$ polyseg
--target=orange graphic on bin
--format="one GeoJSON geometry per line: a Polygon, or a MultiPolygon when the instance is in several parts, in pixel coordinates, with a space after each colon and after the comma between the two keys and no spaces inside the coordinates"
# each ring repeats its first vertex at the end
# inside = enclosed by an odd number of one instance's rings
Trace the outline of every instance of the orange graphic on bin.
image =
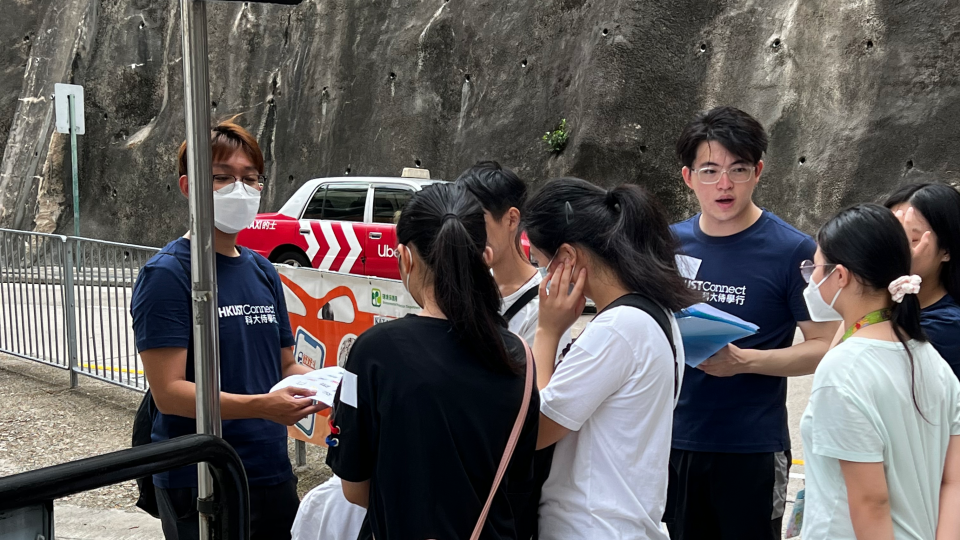
{"type": "MultiPolygon", "coordinates": [[[[360,310],[353,291],[348,286],[336,286],[321,298],[314,298],[287,276],[280,274],[281,281],[304,304],[306,315],[288,312],[290,323],[297,340],[295,354],[299,362],[315,369],[337,365],[343,366],[356,337],[376,323],[374,314],[360,310]]],[[[325,444],[325,439],[329,432],[329,426],[326,420],[330,413],[329,408],[288,427],[290,437],[315,444],[325,444]],[[317,415],[325,417],[317,419],[317,415]]]]}

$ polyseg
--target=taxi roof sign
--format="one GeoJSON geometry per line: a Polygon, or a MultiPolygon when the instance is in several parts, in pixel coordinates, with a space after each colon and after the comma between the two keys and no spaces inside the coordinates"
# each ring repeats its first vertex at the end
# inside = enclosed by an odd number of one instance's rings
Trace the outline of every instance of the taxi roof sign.
{"type": "Polygon", "coordinates": [[[429,170],[421,168],[413,168],[405,167],[402,172],[401,177],[404,178],[415,178],[427,180],[431,179],[429,170]]]}

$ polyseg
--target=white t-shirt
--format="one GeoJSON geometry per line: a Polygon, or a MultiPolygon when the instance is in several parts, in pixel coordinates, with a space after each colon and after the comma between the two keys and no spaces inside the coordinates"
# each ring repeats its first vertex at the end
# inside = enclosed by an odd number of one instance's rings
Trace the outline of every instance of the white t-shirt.
{"type": "MultiPolygon", "coordinates": [[[[538,323],[539,311],[539,297],[535,296],[510,319],[507,329],[523,338],[532,348],[538,323]]],[[[538,288],[543,279],[542,275],[538,272],[515,292],[503,298],[501,306],[501,314],[505,313],[525,292],[532,288],[538,288]]],[[[564,348],[571,340],[571,333],[569,328],[562,337],[558,347],[558,357],[562,352],[564,348]]]]}
{"type": "Polygon", "coordinates": [[[660,527],[666,499],[673,416],[675,373],[682,375],[684,358],[680,333],[674,317],[670,317],[674,342],[678,350],[675,358],[666,337],[655,320],[642,310],[622,305],[604,312],[588,325],[559,365],[549,383],[541,392],[541,413],[572,431],[557,443],[550,474],[543,488],[540,509],[539,533],[542,540],[557,540],[622,538],[666,540],[667,536],[660,527]]]}
{"type": "Polygon", "coordinates": [[[309,491],[302,500],[291,531],[292,540],[355,540],[359,535],[366,512],[365,508],[349,503],[343,494],[341,479],[335,475],[326,482],[309,491]]]}
{"type": "Polygon", "coordinates": [[[901,343],[852,337],[828,352],[816,369],[811,396],[800,423],[805,459],[806,488],[802,537],[812,539],[855,540],[849,509],[846,487],[839,460],[868,463],[883,463],[889,495],[895,539],[932,539],[936,536],[940,490],[947,448],[951,435],[960,435],[960,384],[949,366],[929,343],[910,342],[915,364],[916,398],[927,420],[917,413],[911,392],[910,362],[901,343]]]}

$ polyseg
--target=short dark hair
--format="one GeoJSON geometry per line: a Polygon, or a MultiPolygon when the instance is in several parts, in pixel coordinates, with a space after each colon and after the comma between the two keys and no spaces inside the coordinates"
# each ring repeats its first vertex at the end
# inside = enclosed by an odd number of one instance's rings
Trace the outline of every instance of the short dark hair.
{"type": "MultiPolygon", "coordinates": [[[[264,171],[264,158],[258,143],[251,133],[236,123],[237,115],[220,123],[211,130],[212,163],[228,158],[238,151],[244,152],[261,175],[264,171]]],[[[183,141],[178,150],[178,161],[180,177],[187,174],[187,142],[183,141]]]]}
{"type": "Polygon", "coordinates": [[[604,262],[629,291],[645,295],[671,311],[678,311],[695,303],[698,298],[679,273],[675,256],[679,249],[678,240],[671,231],[666,214],[656,199],[639,186],[628,184],[607,190],[577,178],[561,178],[550,181],[531,198],[522,215],[530,243],[551,258],[564,243],[583,247],[604,262]]]}
{"type": "Polygon", "coordinates": [[[913,207],[930,225],[938,240],[938,248],[944,250],[950,255],[950,259],[942,264],[939,278],[948,293],[955,299],[960,298],[960,192],[948,185],[932,183],[912,183],[902,187],[888,196],[882,205],[890,209],[905,202],[913,207]]]}
{"type": "Polygon", "coordinates": [[[527,197],[527,186],[512,170],[501,166],[497,161],[481,161],[465,171],[457,178],[456,183],[465,187],[479,200],[483,208],[491,214],[495,219],[500,220],[511,207],[522,209],[527,197]]]}
{"type": "Polygon", "coordinates": [[[684,128],[676,144],[677,156],[685,167],[693,166],[700,143],[709,141],[717,141],[738,158],[755,165],[760,161],[768,146],[768,137],[761,123],[744,111],[730,106],[720,106],[700,114],[684,128]]]}

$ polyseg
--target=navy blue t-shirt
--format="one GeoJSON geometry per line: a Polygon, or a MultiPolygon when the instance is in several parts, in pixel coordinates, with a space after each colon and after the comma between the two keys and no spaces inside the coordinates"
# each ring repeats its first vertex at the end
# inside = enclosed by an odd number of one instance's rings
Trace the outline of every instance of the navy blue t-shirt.
{"type": "Polygon", "coordinates": [[[955,374],[960,378],[960,305],[948,294],[936,302],[921,311],[921,324],[931,343],[952,368],[955,374]]]}
{"type": "MultiPolygon", "coordinates": [[[[704,302],[759,326],[758,333],[733,343],[740,348],[765,350],[789,347],[793,342],[798,322],[810,319],[801,293],[806,286],[799,270],[800,262],[814,257],[816,243],[810,238],[765,209],[758,221],[742,232],[727,237],[711,237],[702,232],[699,226],[700,214],[671,227],[681,242],[683,254],[700,262],[694,279],[688,279],[688,286],[702,293],[704,302]]],[[[686,366],[680,399],[675,411],[673,448],[689,451],[743,453],[786,451],[790,447],[786,404],[787,378],[753,374],[716,377],[686,366]]]]}
{"type": "MultiPolygon", "coordinates": [[[[279,275],[266,259],[250,250],[238,246],[239,258],[216,254],[219,318],[220,384],[223,392],[252,395],[266,393],[282,378],[281,349],[295,344],[291,330],[279,275]]],[[[190,243],[187,238],[178,238],[149,260],[141,270],[133,292],[131,310],[138,351],[172,346],[187,349],[186,379],[194,382],[194,357],[191,316],[190,243]]],[[[268,486],[288,481],[294,477],[287,452],[287,430],[283,425],[263,419],[223,420],[222,437],[233,446],[244,464],[250,485],[268,486]]],[[[196,419],[158,413],[153,423],[152,440],[157,442],[196,432],[196,419]]],[[[154,475],[154,483],[161,488],[195,487],[197,483],[197,467],[192,466],[154,475]]]]}

